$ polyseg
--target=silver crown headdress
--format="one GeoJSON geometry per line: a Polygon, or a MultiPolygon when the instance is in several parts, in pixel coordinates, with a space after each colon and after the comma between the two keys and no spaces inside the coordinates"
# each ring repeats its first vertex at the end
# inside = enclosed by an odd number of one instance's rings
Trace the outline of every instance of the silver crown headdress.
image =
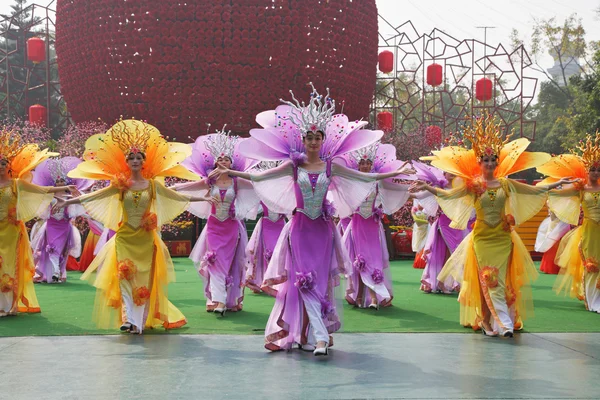
{"type": "Polygon", "coordinates": [[[222,130],[218,131],[211,135],[206,138],[205,146],[207,150],[211,153],[215,160],[220,157],[229,157],[233,162],[235,146],[240,137],[236,136],[230,136],[231,131],[225,131],[226,124],[224,125],[222,130]]]}
{"type": "Polygon", "coordinates": [[[283,161],[261,161],[254,169],[260,172],[269,170],[275,168],[280,165],[283,161]]]}
{"type": "Polygon", "coordinates": [[[59,179],[65,182],[71,182],[71,179],[66,174],[70,171],[65,171],[65,168],[63,164],[60,159],[49,159],[48,162],[48,169],[52,180],[56,183],[59,179]]]}
{"type": "Polygon", "coordinates": [[[296,99],[292,91],[290,90],[293,102],[287,101],[280,99],[281,102],[292,107],[288,116],[278,116],[278,118],[288,121],[299,128],[303,137],[309,132],[321,131],[325,133],[327,125],[332,119],[335,111],[335,101],[329,97],[329,88],[326,89],[327,93],[324,98],[316,90],[312,82],[309,82],[312,89],[308,106],[304,101],[301,103],[296,99]]]}
{"type": "Polygon", "coordinates": [[[351,157],[358,163],[362,160],[368,160],[373,163],[375,160],[377,152],[379,145],[379,141],[369,146],[364,147],[355,151],[351,153],[351,157]]]}

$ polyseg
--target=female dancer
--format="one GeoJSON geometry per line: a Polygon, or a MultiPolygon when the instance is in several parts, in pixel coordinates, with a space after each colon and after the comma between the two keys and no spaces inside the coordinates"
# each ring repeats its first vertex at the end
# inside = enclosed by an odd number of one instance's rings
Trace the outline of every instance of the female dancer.
{"type": "MultiPolygon", "coordinates": [[[[385,180],[377,184],[374,189],[353,214],[350,222],[344,233],[343,241],[352,262],[353,272],[349,275],[347,280],[346,299],[348,303],[360,308],[379,309],[379,306],[385,307],[390,306],[393,298],[392,284],[389,272],[389,257],[385,235],[381,221],[382,214],[391,214],[398,210],[408,199],[408,186],[392,183],[390,178],[389,182],[385,180]]],[[[396,159],[396,148],[391,145],[378,143],[343,156],[348,167],[366,173],[384,173],[397,170],[403,163],[396,159]]]]}
{"type": "MultiPolygon", "coordinates": [[[[36,270],[34,282],[60,283],[66,281],[67,262],[69,255],[76,258],[81,254],[81,235],[78,229],[71,224],[71,220],[84,213],[80,206],[74,206],[51,213],[50,206],[42,218],[43,222],[36,233],[32,231],[31,240],[36,270]]],[[[63,186],[68,183],[74,185],[79,192],[89,189],[94,181],[83,179],[77,179],[73,180],[67,177],[67,173],[83,161],[75,157],[65,157],[60,159],[49,159],[40,164],[33,173],[33,183],[43,186],[63,186]]],[[[55,199],[66,199],[65,195],[61,193],[55,193],[55,199]]]]}
{"type": "Polygon", "coordinates": [[[42,214],[47,208],[54,197],[54,193],[75,190],[74,186],[43,187],[29,183],[31,177],[30,172],[40,163],[49,157],[58,154],[50,153],[45,150],[40,151],[37,145],[22,143],[19,135],[15,132],[3,130],[0,133],[0,317],[13,316],[20,312],[35,313],[40,311],[33,284],[34,266],[30,243],[24,222],[42,214]]]}
{"type": "Polygon", "coordinates": [[[160,179],[166,176],[174,176],[186,179],[199,179],[179,164],[191,153],[188,145],[167,142],[155,127],[141,121],[121,120],[105,133],[90,137],[86,143],[86,160],[69,173],[69,177],[110,180],[112,185],[104,189],[72,199],[58,201],[54,209],[81,203],[91,217],[116,231],[116,235],[105,245],[82,277],[88,280],[92,273],[101,267],[94,281],[97,291],[94,315],[96,323],[103,328],[118,326],[123,308],[124,320],[120,329],[135,334],[141,334],[143,330],[160,324],[169,329],[186,325],[186,318],[168,301],[167,284],[174,279],[174,268],[167,249],[159,235],[160,226],[169,221],[185,210],[190,201],[214,202],[211,198],[183,196],[164,187],[160,179]]]}
{"type": "MultiPolygon", "coordinates": [[[[263,290],[261,287],[266,269],[272,256],[278,238],[285,224],[285,215],[277,213],[270,212],[267,206],[261,202],[261,207],[263,215],[257,223],[246,248],[246,254],[248,266],[245,285],[251,289],[254,293],[259,293],[263,290]]],[[[278,166],[280,162],[261,162],[257,168],[257,172],[269,170],[278,166]]],[[[266,287],[264,292],[275,297],[275,292],[266,287]]]]}
{"type": "Polygon", "coordinates": [[[415,252],[415,258],[413,264],[413,268],[418,269],[424,269],[426,265],[425,250],[424,248],[426,243],[427,236],[429,229],[429,223],[428,216],[424,210],[423,206],[420,204],[420,200],[413,196],[413,205],[411,208],[411,215],[414,222],[412,232],[411,247],[413,252],[415,252]]]}
{"type": "Polygon", "coordinates": [[[596,133],[595,139],[589,135],[586,141],[578,147],[579,154],[566,154],[555,157],[549,162],[538,168],[538,171],[551,177],[550,181],[566,177],[576,177],[578,180],[574,186],[560,190],[551,191],[549,198],[550,209],[563,221],[572,225],[577,225],[579,221],[580,209],[583,208],[583,222],[580,226],[566,234],[562,240],[557,253],[556,262],[561,268],[555,287],[557,292],[568,291],[572,297],[576,297],[584,301],[587,310],[600,313],[600,276],[599,272],[600,248],[600,133],[596,133]]]}
{"type": "MultiPolygon", "coordinates": [[[[207,223],[189,257],[195,262],[199,273],[204,279],[204,291],[206,299],[206,311],[224,315],[226,310],[239,311],[243,308],[244,287],[246,262],[245,254],[248,238],[243,219],[247,218],[254,219],[258,208],[259,200],[255,194],[251,183],[224,175],[215,180],[206,179],[196,182],[174,185],[174,189],[183,193],[192,194],[206,193],[217,201],[211,208],[205,205],[191,205],[187,210],[200,218],[207,218],[207,223]]],[[[183,163],[189,170],[204,178],[218,165],[243,171],[254,166],[255,162],[249,160],[239,154],[237,147],[241,141],[239,137],[230,135],[223,130],[216,133],[198,137],[192,148],[192,154],[183,163]]]]}
{"type": "Polygon", "coordinates": [[[266,348],[272,351],[292,348],[293,344],[315,348],[314,355],[326,355],[328,346],[332,344],[329,334],[341,328],[334,297],[334,288],[339,285],[339,273],[351,273],[351,266],[332,218],[334,211],[326,197],[329,191],[341,217],[349,216],[374,189],[374,181],[392,177],[404,171],[400,170],[385,174],[367,174],[351,170],[331,161],[334,157],[372,144],[382,136],[382,132],[360,130],[367,122],[351,122],[342,114],[334,116],[335,103],[328,95],[324,98],[313,89],[309,105],[300,105],[293,96],[294,102],[259,114],[256,121],[264,128],[250,130],[251,137],[240,149],[249,157],[266,160],[281,160],[292,158],[278,167],[259,174],[251,174],[228,169],[221,164],[210,176],[230,175],[252,180],[259,196],[271,211],[293,216],[282,231],[266,273],[263,285],[277,291],[276,301],[265,330],[266,348]]]}
{"type": "MultiPolygon", "coordinates": [[[[470,226],[463,230],[454,229],[450,227],[451,221],[440,209],[434,196],[424,197],[420,194],[416,194],[425,211],[430,217],[431,223],[424,246],[425,266],[421,279],[421,290],[426,293],[439,292],[447,294],[460,289],[459,283],[450,276],[444,281],[438,281],[438,276],[447,260],[470,231],[470,226]]],[[[422,163],[413,161],[413,165],[419,180],[428,182],[431,186],[443,189],[451,188],[455,175],[440,170],[422,163]]]]}
{"type": "Polygon", "coordinates": [[[558,274],[560,270],[559,266],[554,263],[561,240],[567,232],[571,229],[570,225],[562,221],[549,209],[549,215],[540,225],[536,239],[534,250],[543,254],[542,260],[540,266],[540,271],[549,274],[558,274]]]}
{"type": "Polygon", "coordinates": [[[451,190],[435,188],[425,183],[415,185],[416,190],[425,189],[436,195],[442,210],[452,220],[451,227],[457,229],[466,229],[474,206],[477,218],[472,232],[467,236],[448,260],[438,279],[444,282],[450,275],[460,283],[461,324],[477,329],[481,327],[484,335],[512,337],[514,329],[522,329],[522,321],[533,308],[529,284],[537,275],[532,259],[513,226],[531,218],[543,207],[549,189],[568,182],[567,180],[543,187],[528,186],[507,178],[510,174],[543,164],[551,157],[544,153],[532,153],[524,152],[530,142],[525,137],[511,142],[502,139],[501,128],[491,115],[478,118],[463,134],[472,144],[472,150],[453,146],[434,151],[433,166],[462,178],[464,183],[451,190]]]}

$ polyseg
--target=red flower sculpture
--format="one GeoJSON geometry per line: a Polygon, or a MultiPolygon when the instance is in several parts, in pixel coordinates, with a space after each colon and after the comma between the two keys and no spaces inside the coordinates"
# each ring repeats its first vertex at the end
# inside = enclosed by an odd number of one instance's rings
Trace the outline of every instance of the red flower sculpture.
{"type": "Polygon", "coordinates": [[[226,124],[237,134],[257,126],[254,120],[258,112],[276,108],[280,98],[289,98],[289,88],[304,99],[309,92],[308,81],[319,87],[329,87],[333,97],[352,120],[367,117],[375,86],[378,45],[377,8],[374,0],[330,0],[321,2],[301,0],[257,0],[250,2],[230,2],[203,0],[176,2],[157,0],[135,1],[109,0],[82,1],[58,0],[56,8],[56,44],[62,91],[75,122],[95,120],[99,117],[108,123],[122,116],[147,120],[171,137],[181,140],[204,132],[205,123],[226,124]]]}

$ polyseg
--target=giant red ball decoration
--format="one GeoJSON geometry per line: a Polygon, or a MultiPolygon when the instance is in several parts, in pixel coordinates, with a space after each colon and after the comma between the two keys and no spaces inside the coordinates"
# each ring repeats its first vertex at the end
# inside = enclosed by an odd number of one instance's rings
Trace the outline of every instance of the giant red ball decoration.
{"type": "Polygon", "coordinates": [[[58,0],[56,7],[56,48],[62,92],[75,122],[102,119],[109,123],[122,116],[148,120],[165,134],[183,140],[206,132],[206,122],[219,127],[225,124],[236,133],[245,133],[257,126],[255,119],[257,113],[278,107],[280,98],[290,99],[290,88],[299,99],[308,100],[311,81],[321,93],[329,86],[331,95],[351,119],[367,118],[374,91],[378,59],[377,10],[374,0],[355,1],[347,0],[311,1],[302,0],[234,2],[218,0],[189,0],[185,2],[102,0],[89,1],[58,0]]]}

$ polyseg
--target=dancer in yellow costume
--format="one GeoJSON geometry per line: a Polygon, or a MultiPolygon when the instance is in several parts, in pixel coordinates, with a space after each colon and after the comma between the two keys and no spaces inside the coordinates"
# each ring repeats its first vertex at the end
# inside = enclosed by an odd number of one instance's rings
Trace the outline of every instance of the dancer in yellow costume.
{"type": "Polygon", "coordinates": [[[0,134],[0,317],[15,315],[19,312],[35,313],[40,311],[33,284],[34,266],[28,234],[24,223],[33,218],[42,214],[49,206],[56,192],[76,190],[74,186],[46,187],[31,184],[31,171],[39,164],[51,156],[58,155],[44,150],[40,151],[37,145],[23,143],[18,133],[12,131],[2,130],[0,134]]]}
{"type": "Polygon", "coordinates": [[[486,335],[512,337],[514,330],[522,329],[522,320],[534,310],[529,285],[538,274],[527,250],[513,227],[530,219],[543,207],[549,189],[567,181],[560,181],[544,187],[536,187],[520,183],[507,178],[511,174],[538,166],[549,160],[550,156],[544,153],[531,153],[525,151],[530,142],[525,137],[511,141],[502,139],[502,129],[491,115],[483,115],[465,129],[464,136],[472,145],[472,149],[452,146],[433,152],[435,156],[427,157],[435,167],[461,178],[462,184],[450,190],[436,189],[424,183],[416,183],[414,191],[427,190],[436,195],[441,208],[452,221],[451,228],[465,229],[474,206],[477,217],[472,232],[466,237],[446,263],[438,278],[441,282],[452,276],[461,286],[459,301],[461,305],[460,320],[462,325],[480,329],[486,335]]]}
{"type": "Polygon", "coordinates": [[[547,163],[538,168],[539,172],[549,176],[544,182],[552,182],[565,177],[573,177],[579,179],[573,186],[551,191],[549,198],[550,209],[564,222],[574,225],[579,225],[580,209],[583,208],[583,221],[582,225],[566,234],[561,241],[557,253],[556,262],[561,268],[555,287],[556,292],[565,291],[585,302],[586,308],[590,311],[600,313],[600,276],[599,271],[600,251],[600,133],[597,132],[594,139],[589,134],[586,141],[581,144],[573,154],[565,154],[554,157],[547,163]]]}
{"type": "Polygon", "coordinates": [[[200,179],[179,164],[191,153],[191,148],[185,144],[167,142],[155,127],[144,122],[133,120],[122,120],[109,129],[106,133],[92,136],[86,143],[85,161],[68,174],[73,178],[83,178],[112,181],[109,187],[80,197],[57,203],[56,208],[81,203],[91,217],[117,233],[104,247],[81,278],[92,280],[97,289],[94,318],[100,328],[117,327],[122,320],[121,330],[136,334],[142,333],[142,329],[161,325],[168,329],[180,327],[186,324],[186,319],[178,309],[169,302],[167,295],[167,284],[175,279],[173,264],[166,247],[159,235],[160,226],[169,221],[185,210],[190,201],[215,201],[209,198],[181,195],[163,186],[163,178],[168,175],[191,180],[200,179]],[[98,270],[94,280],[91,274],[98,270]]]}

